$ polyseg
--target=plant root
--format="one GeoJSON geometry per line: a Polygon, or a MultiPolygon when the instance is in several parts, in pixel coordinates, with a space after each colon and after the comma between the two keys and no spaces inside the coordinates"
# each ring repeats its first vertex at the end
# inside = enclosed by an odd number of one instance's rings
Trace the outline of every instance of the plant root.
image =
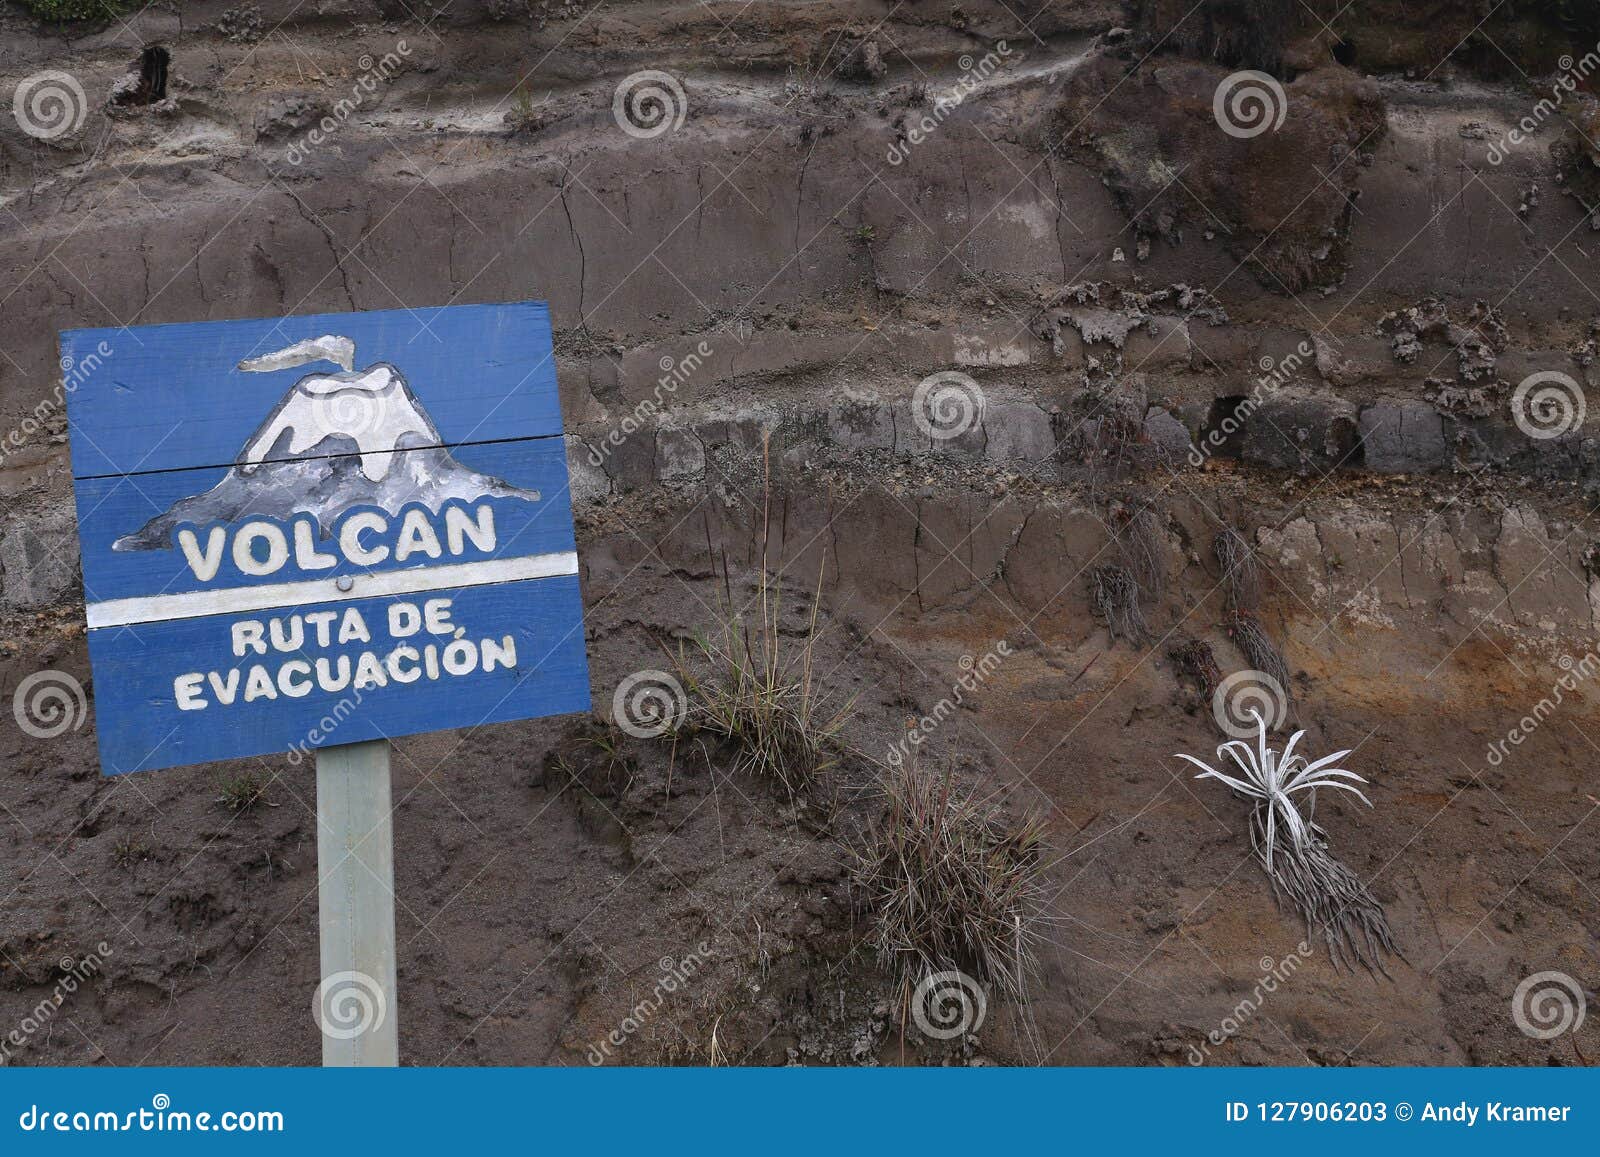
{"type": "MultiPolygon", "coordinates": [[[[1382,906],[1359,877],[1332,854],[1325,839],[1316,830],[1303,846],[1279,845],[1269,874],[1277,897],[1292,904],[1302,916],[1310,933],[1320,933],[1335,967],[1364,967],[1370,973],[1390,976],[1384,965],[1385,955],[1401,957],[1382,906]]],[[[1251,835],[1258,862],[1267,872],[1264,848],[1263,811],[1257,808],[1251,819],[1251,835]]]]}

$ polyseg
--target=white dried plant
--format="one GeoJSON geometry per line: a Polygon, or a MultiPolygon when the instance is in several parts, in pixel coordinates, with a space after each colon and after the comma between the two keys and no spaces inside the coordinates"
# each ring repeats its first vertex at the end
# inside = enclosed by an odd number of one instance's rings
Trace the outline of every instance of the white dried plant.
{"type": "Polygon", "coordinates": [[[1322,788],[1346,791],[1372,806],[1357,785],[1368,781],[1337,764],[1351,753],[1347,749],[1314,761],[1294,750],[1305,732],[1296,732],[1280,753],[1268,745],[1266,722],[1253,710],[1260,731],[1255,745],[1235,739],[1217,747],[1218,761],[1226,753],[1240,774],[1224,772],[1186,754],[1178,756],[1201,769],[1198,779],[1215,778],[1254,802],[1250,828],[1252,846],[1280,897],[1287,897],[1298,909],[1309,928],[1321,931],[1334,964],[1353,963],[1384,973],[1384,954],[1399,955],[1381,905],[1362,881],[1330,852],[1326,833],[1314,822],[1316,794],[1322,788]],[[1299,808],[1302,795],[1308,807],[1304,815],[1299,808]]]}
{"type": "Polygon", "coordinates": [[[1371,802],[1354,784],[1367,782],[1362,776],[1336,765],[1351,752],[1345,749],[1312,762],[1294,750],[1306,732],[1296,731],[1280,754],[1268,746],[1266,722],[1253,707],[1250,712],[1260,728],[1256,747],[1239,738],[1221,744],[1216,752],[1219,761],[1225,752],[1238,767],[1242,775],[1231,775],[1182,752],[1176,756],[1202,769],[1197,779],[1214,778],[1257,802],[1263,813],[1264,846],[1261,850],[1268,873],[1272,872],[1278,828],[1283,827],[1294,850],[1303,850],[1314,837],[1315,826],[1310,817],[1302,815],[1294,795],[1311,792],[1308,800],[1314,817],[1315,791],[1323,787],[1351,792],[1371,808],[1371,802]]]}

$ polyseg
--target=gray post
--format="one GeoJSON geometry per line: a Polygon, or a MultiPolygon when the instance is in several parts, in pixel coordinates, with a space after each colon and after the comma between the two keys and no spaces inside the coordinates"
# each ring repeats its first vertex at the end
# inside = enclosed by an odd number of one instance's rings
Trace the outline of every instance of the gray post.
{"type": "Polygon", "coordinates": [[[317,754],[319,913],[322,983],[318,990],[317,1017],[323,1036],[324,1067],[378,1067],[398,1065],[397,999],[393,875],[393,838],[389,745],[385,739],[323,748],[317,754]]]}

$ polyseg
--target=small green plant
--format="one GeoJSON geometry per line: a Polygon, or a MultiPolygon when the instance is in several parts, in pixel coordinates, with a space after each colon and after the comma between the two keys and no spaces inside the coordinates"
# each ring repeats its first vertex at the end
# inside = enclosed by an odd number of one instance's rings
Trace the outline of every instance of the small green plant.
{"type": "Polygon", "coordinates": [[[506,121],[514,130],[536,131],[544,126],[544,118],[541,110],[549,94],[537,101],[533,99],[531,91],[525,88],[516,89],[510,109],[506,115],[506,121]]]}
{"type": "Polygon", "coordinates": [[[886,772],[881,786],[888,807],[854,854],[853,879],[866,909],[874,913],[873,943],[880,962],[909,986],[945,970],[959,970],[1014,996],[1023,997],[1026,978],[1034,970],[1034,946],[1044,914],[1043,824],[1035,818],[1013,819],[994,798],[983,799],[956,786],[952,778],[929,775],[909,760],[886,772]]]}
{"type": "Polygon", "coordinates": [[[268,783],[261,775],[253,771],[247,771],[222,781],[220,794],[216,801],[232,812],[239,813],[249,809],[264,801],[268,783]]]}
{"type": "Polygon", "coordinates": [[[132,6],[127,0],[20,0],[23,7],[40,19],[58,23],[94,20],[108,20],[125,12],[132,6]]]}
{"type": "Polygon", "coordinates": [[[119,867],[127,869],[140,862],[149,859],[150,854],[148,849],[142,841],[129,837],[125,837],[118,840],[113,849],[113,860],[119,867]]]}

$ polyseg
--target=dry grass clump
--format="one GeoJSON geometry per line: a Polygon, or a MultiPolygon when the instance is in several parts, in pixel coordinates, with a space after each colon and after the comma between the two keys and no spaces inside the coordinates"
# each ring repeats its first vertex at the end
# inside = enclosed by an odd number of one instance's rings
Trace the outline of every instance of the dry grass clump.
{"type": "Polygon", "coordinates": [[[1124,563],[1144,592],[1157,599],[1161,599],[1166,587],[1166,566],[1165,533],[1161,519],[1150,506],[1142,506],[1131,509],[1118,503],[1111,511],[1113,536],[1124,563]]]}
{"type": "Polygon", "coordinates": [[[634,760],[628,751],[626,734],[612,720],[591,718],[582,722],[561,746],[546,758],[545,771],[557,771],[562,778],[557,782],[564,787],[569,783],[581,783],[590,793],[604,797],[618,798],[632,787],[636,771],[634,760]]]}
{"type": "Polygon", "coordinates": [[[853,878],[867,908],[876,913],[872,943],[883,965],[910,985],[935,972],[956,969],[1015,997],[1024,995],[1025,979],[1034,969],[1034,949],[1044,908],[1042,823],[1036,819],[1014,820],[992,799],[981,799],[955,786],[949,777],[930,776],[909,762],[889,772],[882,785],[889,806],[855,855],[853,878]]]}
{"type": "Polygon", "coordinates": [[[1204,640],[1186,640],[1169,649],[1169,655],[1180,677],[1192,678],[1199,686],[1203,699],[1210,700],[1222,678],[1212,646],[1204,640]]]}
{"type": "Polygon", "coordinates": [[[1259,567],[1253,550],[1242,534],[1226,526],[1214,540],[1213,549],[1221,569],[1227,610],[1237,613],[1254,611],[1259,604],[1260,592],[1259,567]]]}
{"type": "Polygon", "coordinates": [[[814,598],[804,636],[794,641],[780,630],[781,597],[765,572],[761,576],[754,624],[727,607],[716,637],[695,639],[696,662],[679,653],[674,661],[689,702],[687,725],[726,739],[738,750],[736,769],[774,780],[792,795],[834,764],[840,733],[854,699],[834,708],[813,676],[818,604],[814,598]]]}
{"type": "MultiPolygon", "coordinates": [[[[854,704],[853,698],[835,707],[813,676],[823,573],[821,561],[806,626],[798,641],[782,625],[781,573],[767,567],[770,544],[770,477],[768,473],[758,557],[762,560],[755,594],[744,609],[736,606],[725,555],[722,560],[723,588],[719,595],[719,625],[714,635],[696,637],[693,659],[681,649],[672,659],[688,700],[687,719],[674,733],[699,729],[729,741],[738,752],[735,768],[778,782],[791,796],[835,763],[839,734],[854,704]]],[[[768,449],[764,438],[764,470],[768,449]]]]}
{"type": "Polygon", "coordinates": [[[1274,679],[1288,697],[1290,693],[1290,677],[1287,663],[1278,647],[1255,616],[1241,612],[1231,616],[1224,624],[1227,633],[1245,656],[1252,669],[1262,672],[1274,679]]]}
{"type": "Polygon", "coordinates": [[[1135,644],[1144,637],[1146,625],[1141,606],[1141,592],[1136,578],[1127,568],[1117,565],[1096,567],[1090,574],[1090,597],[1095,612],[1105,621],[1114,637],[1121,637],[1135,644]]]}
{"type": "Polygon", "coordinates": [[[1147,440],[1141,420],[1131,414],[1120,412],[1114,407],[1093,423],[1092,431],[1084,441],[1092,493],[1103,476],[1110,479],[1121,478],[1124,467],[1134,460],[1139,446],[1147,440]]]}

